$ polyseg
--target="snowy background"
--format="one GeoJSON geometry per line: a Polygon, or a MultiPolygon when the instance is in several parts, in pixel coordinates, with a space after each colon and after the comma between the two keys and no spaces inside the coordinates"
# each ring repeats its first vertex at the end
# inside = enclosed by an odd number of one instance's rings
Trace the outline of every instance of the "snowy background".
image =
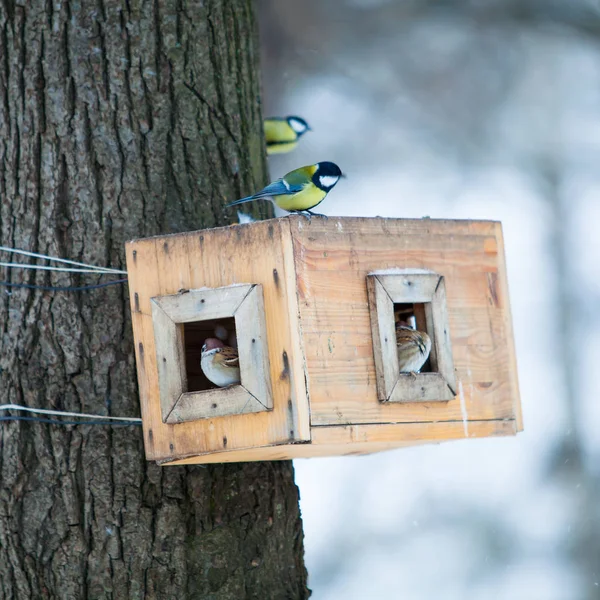
{"type": "Polygon", "coordinates": [[[273,179],[299,166],[323,160],[334,160],[348,175],[318,209],[327,215],[495,219],[503,221],[525,430],[516,438],[473,440],[399,450],[368,456],[295,461],[305,532],[306,558],[314,600],[365,599],[585,600],[600,598],[600,375],[596,370],[600,360],[600,239],[597,234],[600,224],[600,2],[589,0],[327,0],[259,0],[266,115],[299,114],[312,126],[294,153],[269,158],[273,179]]]}

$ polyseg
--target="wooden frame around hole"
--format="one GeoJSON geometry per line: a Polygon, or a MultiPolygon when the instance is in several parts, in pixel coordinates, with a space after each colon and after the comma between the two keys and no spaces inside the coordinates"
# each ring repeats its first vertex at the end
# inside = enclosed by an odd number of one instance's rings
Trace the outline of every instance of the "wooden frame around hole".
{"type": "Polygon", "coordinates": [[[367,276],[367,287],[370,313],[378,397],[381,402],[402,402],[445,401],[452,400],[456,394],[456,384],[449,331],[444,277],[438,274],[408,269],[399,270],[392,272],[372,273],[367,276]],[[423,304],[424,315],[416,315],[417,322],[425,320],[428,334],[433,342],[430,357],[433,372],[413,374],[399,372],[394,317],[394,305],[399,303],[414,304],[423,304]]]}
{"type": "Polygon", "coordinates": [[[263,293],[261,284],[242,284],[218,288],[193,290],[183,290],[177,294],[151,298],[152,315],[156,352],[162,420],[166,423],[173,424],[201,419],[272,410],[273,404],[268,356],[263,293]],[[234,317],[240,361],[241,384],[216,389],[188,392],[183,333],[183,323],[234,317]]]}

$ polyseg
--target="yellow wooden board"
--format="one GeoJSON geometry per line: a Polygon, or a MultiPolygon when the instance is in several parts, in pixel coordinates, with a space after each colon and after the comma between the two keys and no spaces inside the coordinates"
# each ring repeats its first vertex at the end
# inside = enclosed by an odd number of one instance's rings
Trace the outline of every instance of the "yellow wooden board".
{"type": "Polygon", "coordinates": [[[307,364],[312,425],[443,421],[497,419],[515,419],[520,430],[520,409],[511,321],[508,305],[501,226],[497,222],[347,218],[311,219],[290,219],[299,292],[300,321],[307,364]],[[446,403],[381,403],[377,397],[366,275],[376,270],[425,268],[445,277],[451,342],[457,381],[457,398],[446,403]]]}
{"type": "Polygon", "coordinates": [[[201,464],[228,462],[243,462],[263,460],[283,460],[340,455],[363,455],[403,447],[454,440],[516,435],[516,423],[512,420],[505,421],[488,421],[460,422],[365,425],[357,425],[334,427],[316,427],[312,429],[312,443],[293,444],[215,453],[164,463],[166,465],[201,464]]]}
{"type": "Polygon", "coordinates": [[[127,262],[146,455],[151,460],[190,456],[205,452],[310,440],[309,415],[302,356],[295,317],[298,313],[294,274],[290,269],[291,262],[285,258],[281,248],[290,245],[288,221],[272,220],[267,222],[133,241],[127,244],[127,262]],[[161,416],[150,297],[173,294],[180,290],[227,286],[237,283],[260,283],[263,287],[271,380],[273,387],[274,407],[272,411],[215,418],[171,425],[163,423],[161,416]]]}

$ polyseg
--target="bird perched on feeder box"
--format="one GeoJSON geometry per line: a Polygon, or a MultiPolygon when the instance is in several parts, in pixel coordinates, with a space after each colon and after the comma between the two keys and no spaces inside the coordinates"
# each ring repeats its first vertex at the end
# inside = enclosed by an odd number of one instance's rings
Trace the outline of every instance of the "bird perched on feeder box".
{"type": "Polygon", "coordinates": [[[431,340],[427,333],[416,330],[409,326],[407,322],[403,321],[399,321],[396,325],[396,334],[399,368],[400,373],[418,373],[428,358],[431,350],[431,340]]]}
{"type": "Polygon", "coordinates": [[[273,154],[286,153],[295,149],[301,136],[306,132],[311,130],[305,120],[296,116],[289,116],[284,118],[279,117],[267,118],[264,122],[264,130],[266,142],[267,154],[273,154]]]}
{"type": "Polygon", "coordinates": [[[227,205],[228,207],[263,199],[270,201],[283,210],[290,212],[306,213],[310,215],[318,215],[310,211],[321,203],[343,175],[337,164],[330,162],[320,162],[313,165],[302,167],[290,172],[280,179],[270,184],[256,194],[238,200],[227,205]]]}
{"type": "Polygon", "coordinates": [[[201,367],[204,374],[210,382],[219,387],[223,387],[241,383],[238,352],[233,347],[227,346],[220,340],[216,338],[208,338],[203,345],[201,355],[201,367]]]}

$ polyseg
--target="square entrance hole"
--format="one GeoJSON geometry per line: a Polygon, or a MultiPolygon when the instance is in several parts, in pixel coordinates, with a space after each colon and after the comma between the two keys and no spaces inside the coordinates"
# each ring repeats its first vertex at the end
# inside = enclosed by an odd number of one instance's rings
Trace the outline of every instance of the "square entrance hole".
{"type": "Polygon", "coordinates": [[[431,315],[431,303],[394,303],[394,316],[395,328],[401,322],[419,331],[427,333],[431,339],[432,345],[431,351],[429,357],[420,370],[420,373],[433,372],[437,372],[433,335],[433,323],[429,323],[427,315],[431,315]]]}
{"type": "Polygon", "coordinates": [[[228,346],[235,342],[236,337],[235,320],[233,316],[228,318],[218,319],[187,323],[183,323],[183,335],[187,381],[187,388],[184,392],[192,392],[213,389],[220,389],[208,380],[201,369],[201,350],[207,338],[219,338],[228,346]],[[223,341],[222,337],[227,337],[223,341]],[[227,335],[223,336],[224,331],[227,335]]]}

